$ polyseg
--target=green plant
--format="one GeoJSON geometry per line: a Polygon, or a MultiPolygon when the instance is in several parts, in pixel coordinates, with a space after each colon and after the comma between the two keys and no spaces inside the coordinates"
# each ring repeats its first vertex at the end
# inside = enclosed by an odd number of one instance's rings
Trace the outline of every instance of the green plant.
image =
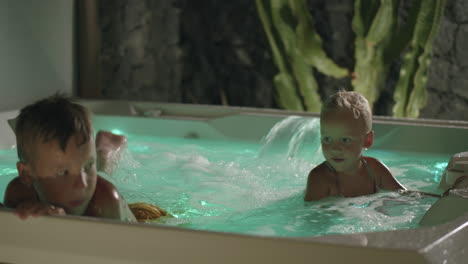
{"type": "Polygon", "coordinates": [[[403,64],[400,71],[400,76],[395,88],[394,96],[395,104],[393,108],[394,117],[411,117],[415,118],[419,116],[419,110],[426,105],[427,95],[425,87],[427,82],[427,71],[431,61],[432,53],[432,46],[433,40],[438,30],[445,5],[445,0],[423,0],[415,2],[414,8],[418,10],[415,23],[411,25],[414,28],[408,52],[403,56],[403,64]]]}
{"type": "Polygon", "coordinates": [[[318,86],[313,74],[312,67],[325,74],[338,78],[348,75],[348,71],[334,63],[325,53],[322,47],[322,41],[319,35],[315,32],[315,28],[312,16],[308,13],[305,0],[256,0],[257,8],[272,50],[274,61],[280,71],[274,78],[274,83],[276,90],[276,97],[277,101],[281,107],[292,110],[296,110],[319,111],[321,107],[321,102],[318,92],[318,86]]]}
{"type": "MultiPolygon", "coordinates": [[[[436,34],[445,5],[445,0],[417,0],[413,1],[406,23],[402,23],[399,18],[401,0],[378,0],[366,1],[364,5],[362,0],[355,0],[352,29],[355,34],[355,64],[352,82],[353,89],[363,94],[372,106],[376,101],[387,76],[388,69],[392,62],[405,52],[399,78],[394,93],[394,115],[400,117],[404,116],[417,117],[421,108],[425,105],[426,99],[425,85],[428,66],[430,62],[433,38],[436,34]]],[[[349,75],[348,70],[337,65],[327,56],[322,47],[322,41],[315,29],[313,18],[307,10],[306,0],[256,0],[257,8],[271,47],[275,63],[280,71],[274,78],[278,104],[284,108],[294,110],[319,111],[321,104],[317,83],[313,75],[312,67],[326,75],[336,78],[341,78],[349,75]]]]}
{"type": "Polygon", "coordinates": [[[384,74],[387,70],[387,65],[384,61],[384,51],[394,23],[395,19],[395,14],[392,0],[371,1],[369,5],[363,5],[361,0],[354,1],[354,14],[352,22],[352,28],[355,34],[355,62],[354,74],[352,84],[354,90],[364,95],[368,100],[371,107],[377,99],[380,88],[385,78],[384,74]]]}

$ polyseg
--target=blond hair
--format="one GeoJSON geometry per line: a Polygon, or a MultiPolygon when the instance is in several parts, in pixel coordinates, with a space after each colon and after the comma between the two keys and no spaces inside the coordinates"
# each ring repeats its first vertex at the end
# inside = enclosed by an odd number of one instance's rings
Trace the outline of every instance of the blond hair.
{"type": "Polygon", "coordinates": [[[321,119],[325,113],[332,111],[338,111],[343,110],[352,112],[355,119],[362,119],[366,132],[370,132],[372,129],[372,114],[368,100],[361,94],[357,92],[351,91],[339,91],[331,96],[326,100],[322,106],[321,113],[321,119]]]}

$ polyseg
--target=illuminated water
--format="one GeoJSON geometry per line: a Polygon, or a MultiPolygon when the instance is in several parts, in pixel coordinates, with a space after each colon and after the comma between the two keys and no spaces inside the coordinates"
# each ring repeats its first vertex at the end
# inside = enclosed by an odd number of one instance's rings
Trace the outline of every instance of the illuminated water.
{"type": "MultiPolygon", "coordinates": [[[[431,197],[403,196],[394,192],[389,192],[354,198],[330,198],[317,202],[303,203],[303,193],[308,173],[313,167],[323,161],[319,146],[316,122],[291,118],[286,120],[260,142],[227,141],[187,138],[156,137],[139,134],[124,133],[129,139],[129,148],[117,172],[108,178],[115,183],[129,203],[143,201],[157,204],[175,216],[156,224],[172,225],[195,229],[273,236],[313,236],[327,234],[381,231],[415,227],[425,212],[436,199],[431,197]]],[[[390,152],[382,150],[370,150],[365,154],[378,158],[388,165],[399,181],[409,189],[428,191],[434,190],[448,159],[448,155],[401,152],[390,152]]],[[[0,150],[0,192],[2,196],[7,183],[16,175],[16,150],[0,150]]]]}

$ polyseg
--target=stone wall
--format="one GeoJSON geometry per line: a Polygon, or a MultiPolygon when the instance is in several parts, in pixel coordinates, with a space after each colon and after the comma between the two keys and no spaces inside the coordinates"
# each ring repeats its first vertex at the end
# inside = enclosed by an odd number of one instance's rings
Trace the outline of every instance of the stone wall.
{"type": "Polygon", "coordinates": [[[101,94],[104,98],[167,101],[172,102],[181,102],[181,72],[182,68],[179,25],[180,21],[180,8],[174,5],[176,1],[162,0],[98,0],[99,22],[101,33],[101,53],[100,57],[101,69],[101,94]]]}
{"type": "Polygon", "coordinates": [[[181,20],[181,44],[184,54],[184,66],[182,84],[184,102],[208,104],[220,104],[240,106],[274,107],[272,80],[276,70],[272,60],[268,44],[256,10],[255,1],[249,0],[238,0],[234,1],[212,0],[192,1],[188,0],[182,5],[181,20]]]}
{"type": "Polygon", "coordinates": [[[429,97],[427,105],[421,112],[421,117],[445,119],[468,120],[468,16],[468,1],[462,0],[448,0],[444,16],[442,20],[438,35],[434,43],[432,62],[429,71],[427,88],[429,97]]]}
{"type": "MultiPolygon", "coordinates": [[[[102,34],[101,69],[102,95],[107,98],[113,98],[243,106],[264,107],[276,107],[272,79],[277,70],[273,62],[269,46],[256,10],[255,1],[249,0],[223,1],[219,0],[99,0],[100,29],[102,34]]],[[[428,104],[421,112],[421,117],[432,118],[468,120],[468,114],[465,110],[468,102],[468,49],[468,3],[463,0],[447,0],[447,5],[438,35],[434,43],[434,56],[429,70],[428,91],[428,104]]],[[[353,52],[353,34],[350,26],[353,13],[353,0],[309,0],[309,7],[316,21],[317,29],[324,41],[324,49],[337,64],[352,69],[354,65],[353,52]]],[[[390,115],[393,104],[393,88],[398,75],[398,62],[391,67],[386,86],[374,108],[375,115],[390,115]]],[[[338,80],[314,72],[320,87],[320,95],[324,98],[341,88],[350,89],[350,78],[338,80]]]]}

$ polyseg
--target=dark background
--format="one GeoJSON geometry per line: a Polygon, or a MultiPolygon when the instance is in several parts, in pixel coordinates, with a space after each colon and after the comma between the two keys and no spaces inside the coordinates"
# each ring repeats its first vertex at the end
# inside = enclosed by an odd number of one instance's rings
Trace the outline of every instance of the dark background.
{"type": "MultiPolygon", "coordinates": [[[[145,100],[188,103],[277,108],[274,98],[273,76],[277,73],[268,43],[253,0],[239,0],[233,1],[211,0],[97,0],[97,25],[99,36],[98,68],[99,72],[97,84],[79,90],[80,96],[113,99],[145,100]]],[[[447,0],[438,35],[434,41],[433,56],[428,78],[428,102],[421,112],[420,117],[429,118],[468,120],[468,88],[468,0],[447,0]]],[[[316,21],[317,29],[323,40],[325,51],[338,65],[353,69],[354,34],[351,29],[354,2],[349,0],[308,0],[309,8],[316,21]]],[[[399,63],[397,59],[387,77],[386,83],[374,107],[374,115],[392,115],[393,102],[393,88],[398,77],[399,63]]],[[[350,78],[337,80],[315,72],[322,99],[342,88],[350,90],[350,78]]]]}

